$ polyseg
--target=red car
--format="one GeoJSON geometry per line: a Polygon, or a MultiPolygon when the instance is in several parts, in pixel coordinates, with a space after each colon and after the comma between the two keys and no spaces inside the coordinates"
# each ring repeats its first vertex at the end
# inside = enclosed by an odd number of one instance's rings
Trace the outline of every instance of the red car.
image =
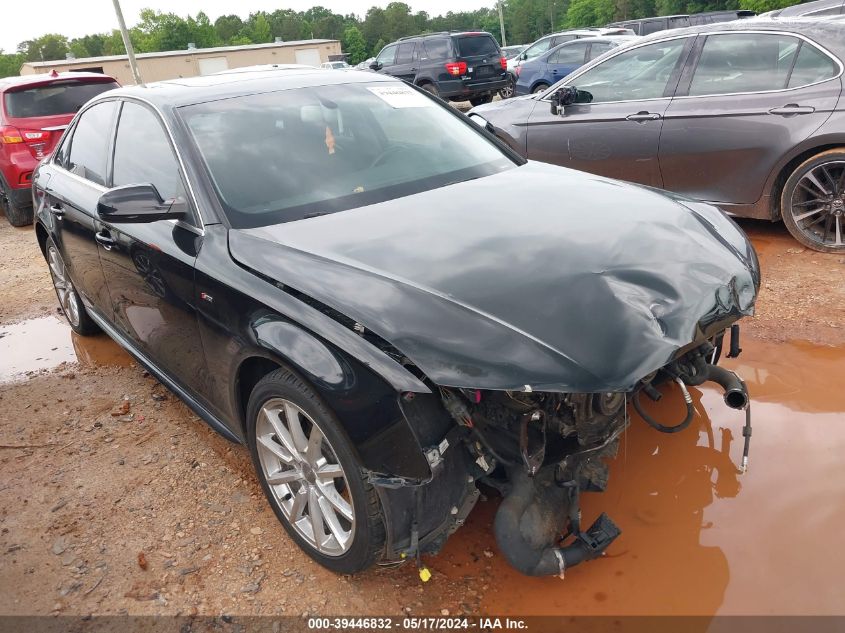
{"type": "Polygon", "coordinates": [[[73,72],[58,73],[54,71],[48,74],[0,78],[0,205],[12,226],[21,226],[32,223],[31,175],[41,159],[50,153],[75,114],[83,104],[98,94],[120,86],[113,77],[97,73],[73,72]]]}

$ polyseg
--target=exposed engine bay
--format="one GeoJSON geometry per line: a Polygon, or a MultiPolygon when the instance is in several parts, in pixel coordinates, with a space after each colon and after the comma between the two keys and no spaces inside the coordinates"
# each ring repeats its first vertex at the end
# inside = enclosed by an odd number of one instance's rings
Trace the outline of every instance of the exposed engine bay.
{"type": "MultiPolygon", "coordinates": [[[[526,575],[563,575],[570,567],[601,556],[622,531],[604,512],[589,528],[581,524],[580,493],[605,491],[608,481],[608,460],[617,455],[621,437],[631,421],[630,406],[656,431],[671,433],[685,430],[696,415],[687,387],[711,381],[721,386],[727,406],[746,410],[744,468],[746,464],[750,437],[750,408],[746,386],[736,374],[717,366],[724,334],[689,349],[659,370],[641,379],[632,392],[588,393],[533,392],[528,386],[522,391],[477,390],[439,387],[439,396],[450,417],[459,426],[450,433],[452,446],[458,437],[471,456],[467,462],[470,483],[477,481],[500,492],[503,498],[495,517],[494,530],[498,546],[511,565],[526,575]],[[642,396],[655,401],[669,388],[681,388],[687,410],[679,412],[678,421],[655,420],[647,413],[642,396]]],[[[730,357],[740,353],[738,326],[732,326],[730,357]]],[[[462,521],[475,501],[474,496],[461,511],[456,503],[452,513],[462,521]]],[[[419,556],[418,534],[413,536],[406,553],[419,556]]],[[[418,498],[418,508],[428,504],[418,498]]],[[[435,448],[436,463],[441,456],[435,448]]]]}

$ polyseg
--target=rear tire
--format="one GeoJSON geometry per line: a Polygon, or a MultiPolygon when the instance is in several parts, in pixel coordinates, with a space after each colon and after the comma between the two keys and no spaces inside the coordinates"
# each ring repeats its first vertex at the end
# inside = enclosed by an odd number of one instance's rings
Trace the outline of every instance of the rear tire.
{"type": "Polygon", "coordinates": [[[385,530],[381,504],[373,486],[367,482],[350,441],[335,415],[303,380],[287,369],[278,369],[260,380],[250,396],[247,411],[247,439],[253,462],[262,488],[276,516],[293,540],[316,562],[337,573],[352,574],[370,567],[384,550],[385,530]]]}
{"type": "Polygon", "coordinates": [[[48,238],[45,248],[45,255],[60,306],[71,328],[78,334],[84,336],[90,336],[100,332],[100,328],[90,317],[70,278],[62,257],[52,238],[48,238]]]}
{"type": "Polygon", "coordinates": [[[2,196],[2,207],[8,221],[12,226],[19,227],[29,225],[33,223],[33,207],[22,207],[16,204],[10,196],[4,192],[0,192],[2,196]]]}
{"type": "Polygon", "coordinates": [[[538,83],[532,90],[532,94],[537,94],[543,92],[549,88],[549,85],[544,83],[538,83]]]}
{"type": "Polygon", "coordinates": [[[427,82],[418,86],[433,96],[439,98],[440,94],[438,89],[436,85],[432,83],[427,82]]]}
{"type": "Polygon", "coordinates": [[[499,91],[499,95],[501,99],[508,99],[514,97],[515,85],[515,80],[514,76],[509,73],[507,80],[508,84],[499,91]]]}
{"type": "Polygon", "coordinates": [[[473,107],[489,103],[493,100],[493,94],[487,94],[476,97],[470,98],[469,101],[473,107]]]}
{"type": "Polygon", "coordinates": [[[786,227],[795,239],[806,247],[820,252],[845,253],[845,148],[836,148],[818,154],[801,163],[785,182],[781,195],[781,215],[786,227]]]}

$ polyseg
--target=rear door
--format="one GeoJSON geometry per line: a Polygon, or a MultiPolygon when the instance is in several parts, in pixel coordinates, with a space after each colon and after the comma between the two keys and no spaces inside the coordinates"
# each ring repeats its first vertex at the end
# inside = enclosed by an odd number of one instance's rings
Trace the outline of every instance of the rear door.
{"type": "Polygon", "coordinates": [[[597,174],[658,187],[662,184],[658,160],[658,151],[662,119],[678,81],[681,69],[695,36],[671,38],[624,50],[583,71],[577,71],[560,85],[571,85],[591,93],[593,102],[573,104],[553,115],[548,97],[537,104],[529,117],[527,135],[527,158],[561,165],[597,174]]]}
{"type": "Polygon", "coordinates": [[[546,61],[547,67],[547,79],[549,84],[555,83],[569,74],[584,64],[587,59],[587,53],[590,45],[589,40],[581,40],[569,43],[550,53],[546,61]]]}
{"type": "Polygon", "coordinates": [[[200,341],[194,293],[194,262],[202,242],[201,225],[190,202],[175,153],[165,129],[154,111],[141,103],[125,101],[122,106],[115,136],[112,175],[112,185],[153,184],[162,200],[175,200],[187,211],[186,221],[161,220],[145,223],[104,223],[97,236],[101,246],[100,257],[108,283],[116,324],[150,359],[194,392],[207,393],[207,383],[204,356],[200,341]]]}
{"type": "Polygon", "coordinates": [[[501,64],[501,52],[497,43],[488,33],[470,33],[458,35],[453,38],[457,59],[467,64],[467,75],[471,79],[467,83],[471,86],[474,82],[485,83],[502,78],[505,72],[501,64]]]}
{"type": "Polygon", "coordinates": [[[760,200],[766,180],[782,157],[808,137],[829,118],[842,90],[839,64],[810,41],[794,35],[768,32],[713,33],[702,39],[692,57],[694,62],[682,78],[676,97],[666,112],[660,144],[660,163],[666,188],[695,198],[724,203],[751,204],[760,200]]]}
{"type": "Polygon", "coordinates": [[[96,234],[99,229],[97,206],[100,196],[106,191],[108,152],[118,105],[117,100],[99,102],[82,112],[52,162],[44,169],[46,180],[44,185],[45,199],[53,219],[53,234],[74,286],[86,302],[111,321],[112,315],[111,304],[105,278],[98,256],[96,234]]]}

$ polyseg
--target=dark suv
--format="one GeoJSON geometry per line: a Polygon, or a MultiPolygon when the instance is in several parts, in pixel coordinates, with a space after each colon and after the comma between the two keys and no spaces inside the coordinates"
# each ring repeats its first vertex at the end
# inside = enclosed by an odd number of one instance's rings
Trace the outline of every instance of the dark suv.
{"type": "Polygon", "coordinates": [[[470,101],[474,106],[490,102],[495,93],[507,85],[507,62],[496,40],[488,32],[444,32],[403,38],[384,47],[370,66],[372,70],[394,76],[414,84],[443,99],[454,101],[470,101]]]}
{"type": "Polygon", "coordinates": [[[0,79],[0,205],[10,223],[16,227],[32,223],[31,176],[39,161],[50,153],[66,127],[80,107],[93,97],[105,91],[119,86],[115,79],[104,74],[79,72],[53,73],[0,79]]]}

